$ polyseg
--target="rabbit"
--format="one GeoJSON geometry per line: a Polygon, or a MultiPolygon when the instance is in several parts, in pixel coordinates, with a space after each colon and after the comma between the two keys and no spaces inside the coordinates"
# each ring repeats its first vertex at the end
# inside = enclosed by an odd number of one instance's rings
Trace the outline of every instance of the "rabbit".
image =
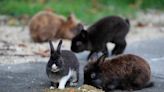
{"type": "Polygon", "coordinates": [[[83,28],[82,27],[81,32],[72,39],[71,50],[76,53],[81,52],[85,50],[87,50],[91,51],[87,59],[89,60],[90,57],[96,52],[101,52],[107,56],[109,55],[107,47],[107,43],[110,42],[115,44],[115,46],[113,50],[112,51],[112,55],[117,55],[123,53],[124,50],[126,46],[126,42],[125,38],[127,34],[129,31],[130,27],[130,23],[128,19],[122,19],[121,17],[117,16],[108,16],[106,17],[101,19],[92,25],[86,30],[83,28]]]}
{"type": "Polygon", "coordinates": [[[78,30],[79,25],[80,23],[77,19],[73,13],[72,15],[72,13],[68,16],[67,21],[64,16],[58,15],[51,10],[49,9],[47,10],[45,10],[38,13],[33,17],[32,18],[30,21],[29,25],[30,35],[33,41],[36,42],[45,42],[50,40],[61,39],[59,38],[71,40],[75,35],[79,33],[78,30]]]}
{"type": "Polygon", "coordinates": [[[90,61],[84,68],[84,84],[87,84],[95,86],[95,87],[103,89],[106,92],[116,89],[129,90],[139,90],[143,88],[150,87],[151,87],[155,84],[151,81],[150,82],[151,76],[151,70],[149,64],[142,58],[136,55],[130,54],[120,54],[122,55],[115,56],[112,58],[104,58],[107,56],[103,55],[96,61],[90,61]]]}
{"type": "Polygon", "coordinates": [[[79,75],[79,64],[78,60],[73,52],[66,50],[62,50],[62,51],[60,50],[62,42],[62,41],[61,39],[58,45],[57,50],[55,51],[53,46],[52,41],[49,41],[50,49],[50,57],[46,67],[46,72],[51,82],[51,86],[50,89],[54,89],[53,88],[58,86],[59,89],[64,89],[66,85],[66,83],[70,82],[70,86],[76,86],[78,85],[79,75]],[[59,86],[58,84],[59,82],[59,86]]]}
{"type": "Polygon", "coordinates": [[[29,27],[30,35],[33,41],[36,42],[44,42],[54,39],[54,38],[56,35],[59,28],[59,26],[60,28],[62,24],[63,25],[65,21],[65,18],[62,16],[55,14],[53,11],[49,10],[44,10],[37,13],[37,14],[33,16],[29,23],[29,27]]]}

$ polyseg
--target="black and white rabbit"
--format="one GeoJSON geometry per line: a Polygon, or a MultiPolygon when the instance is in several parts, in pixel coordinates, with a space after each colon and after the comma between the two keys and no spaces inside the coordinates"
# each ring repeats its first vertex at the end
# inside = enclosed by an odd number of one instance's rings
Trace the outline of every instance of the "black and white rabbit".
{"type": "Polygon", "coordinates": [[[49,78],[51,82],[51,86],[50,89],[52,89],[56,86],[57,87],[58,82],[59,84],[58,88],[60,89],[64,89],[66,85],[67,82],[70,81],[70,86],[77,86],[79,78],[79,64],[78,60],[73,52],[66,50],[62,50],[62,51],[60,50],[62,42],[62,41],[61,39],[58,45],[57,50],[55,51],[53,46],[52,41],[49,41],[50,48],[51,50],[50,54],[50,58],[47,64],[46,71],[49,78]]]}

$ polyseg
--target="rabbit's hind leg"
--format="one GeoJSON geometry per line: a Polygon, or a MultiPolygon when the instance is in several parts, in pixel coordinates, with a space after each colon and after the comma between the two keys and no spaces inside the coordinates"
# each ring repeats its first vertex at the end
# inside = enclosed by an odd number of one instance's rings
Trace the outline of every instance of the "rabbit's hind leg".
{"type": "Polygon", "coordinates": [[[62,80],[60,80],[58,88],[60,89],[64,89],[67,82],[71,77],[73,73],[73,70],[69,69],[69,71],[68,75],[65,76],[60,79],[62,80]]]}
{"type": "Polygon", "coordinates": [[[73,71],[73,73],[72,77],[70,81],[70,86],[77,86],[78,84],[79,77],[79,73],[77,71],[73,71]]]}

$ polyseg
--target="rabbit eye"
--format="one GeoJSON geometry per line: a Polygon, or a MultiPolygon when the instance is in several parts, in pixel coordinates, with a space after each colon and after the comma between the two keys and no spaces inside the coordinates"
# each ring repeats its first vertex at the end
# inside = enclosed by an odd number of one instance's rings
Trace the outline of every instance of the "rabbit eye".
{"type": "Polygon", "coordinates": [[[60,61],[57,61],[56,64],[58,66],[60,66],[60,61]]]}
{"type": "Polygon", "coordinates": [[[96,73],[92,73],[91,76],[92,80],[93,79],[96,77],[96,73]]]}
{"type": "Polygon", "coordinates": [[[81,41],[77,41],[76,44],[78,46],[82,45],[82,42],[81,41]]]}
{"type": "Polygon", "coordinates": [[[89,68],[85,66],[84,69],[84,71],[87,71],[88,69],[89,68]]]}

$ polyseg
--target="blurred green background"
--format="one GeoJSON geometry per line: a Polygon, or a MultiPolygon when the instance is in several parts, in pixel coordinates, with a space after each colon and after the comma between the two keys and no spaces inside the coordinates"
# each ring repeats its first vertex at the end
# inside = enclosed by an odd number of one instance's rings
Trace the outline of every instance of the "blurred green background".
{"type": "Polygon", "coordinates": [[[151,9],[164,10],[164,0],[0,0],[0,13],[1,15],[5,14],[13,16],[17,16],[26,15],[32,16],[38,12],[46,8],[51,8],[56,12],[62,15],[67,16],[68,16],[70,12],[73,12],[77,17],[79,19],[85,23],[88,24],[93,22],[104,16],[111,15],[116,15],[130,17],[135,17],[136,13],[139,11],[145,11],[151,9]]]}

